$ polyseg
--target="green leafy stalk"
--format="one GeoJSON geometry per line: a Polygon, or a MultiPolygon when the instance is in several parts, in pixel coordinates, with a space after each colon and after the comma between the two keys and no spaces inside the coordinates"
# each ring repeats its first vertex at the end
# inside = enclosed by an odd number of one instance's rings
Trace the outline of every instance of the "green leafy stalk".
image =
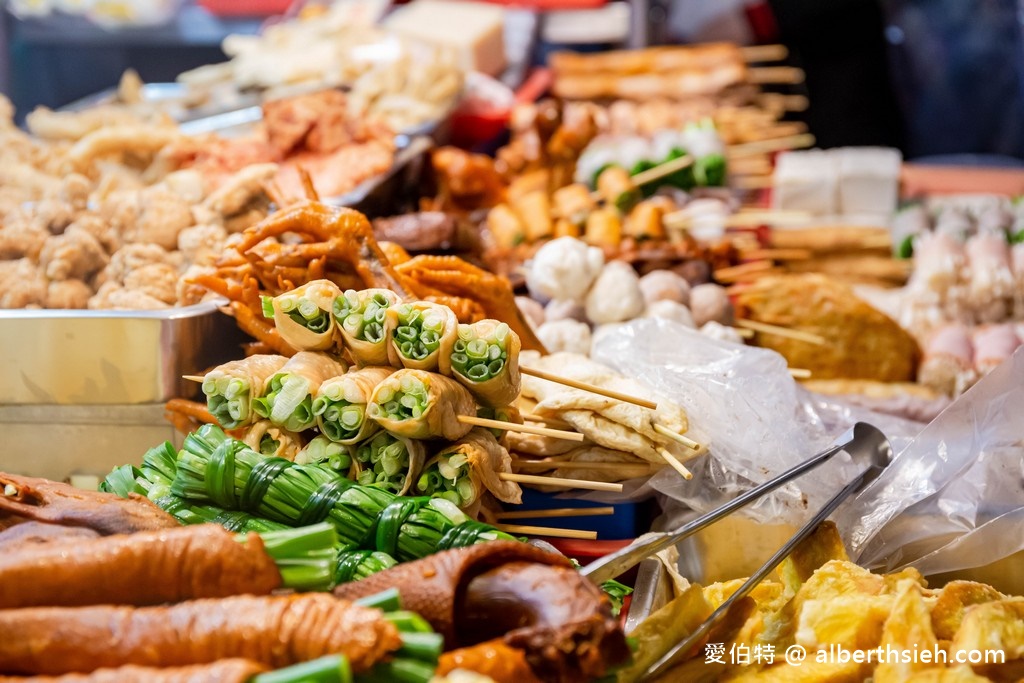
{"type": "Polygon", "coordinates": [[[395,566],[398,561],[385,552],[365,550],[342,551],[338,553],[336,560],[335,580],[338,584],[357,581],[395,566]]]}
{"type": "Polygon", "coordinates": [[[404,375],[401,380],[400,385],[396,388],[393,382],[385,381],[376,391],[375,401],[370,403],[368,409],[370,416],[376,418],[385,418],[397,421],[420,418],[429,405],[429,388],[425,382],[414,375],[404,375]]]}
{"type": "Polygon", "coordinates": [[[424,360],[439,348],[441,336],[444,330],[444,320],[436,311],[429,309],[425,310],[406,304],[397,308],[399,324],[394,331],[394,342],[403,356],[410,359],[420,361],[424,360]]]}
{"type": "Polygon", "coordinates": [[[294,432],[299,432],[311,428],[315,422],[309,380],[302,376],[289,373],[279,373],[273,376],[266,395],[253,401],[253,409],[261,417],[268,419],[274,424],[294,432]]]}
{"type": "Polygon", "coordinates": [[[113,493],[127,498],[131,492],[146,496],[147,490],[140,485],[137,479],[142,478],[142,471],[131,465],[126,464],[114,468],[99,486],[101,492],[113,493]]]}
{"type": "Polygon", "coordinates": [[[249,683],[350,683],[354,681],[348,659],[343,655],[337,654],[323,657],[274,671],[257,675],[249,683]]]}
{"type": "Polygon", "coordinates": [[[402,490],[410,464],[410,458],[407,446],[402,440],[387,432],[380,432],[356,447],[355,458],[362,465],[363,469],[357,476],[358,483],[365,486],[374,486],[390,492],[396,493],[402,490]]]}
{"type": "Polygon", "coordinates": [[[398,589],[393,587],[377,593],[353,601],[363,607],[380,609],[385,612],[394,612],[402,609],[402,605],[400,593],[398,589]]]}
{"type": "MultiPolygon", "coordinates": [[[[281,574],[284,587],[302,591],[326,591],[334,586],[334,565],[338,540],[337,534],[333,526],[327,523],[320,523],[306,527],[261,533],[265,551],[275,561],[281,574]]],[[[244,541],[246,536],[239,535],[239,540],[244,541]]]]}
{"type": "Polygon", "coordinates": [[[458,338],[454,345],[451,357],[451,364],[454,370],[473,381],[480,382],[499,376],[504,369],[508,357],[507,346],[510,330],[507,324],[501,323],[495,327],[493,332],[483,339],[471,325],[462,324],[458,325],[458,338]]]}
{"type": "Polygon", "coordinates": [[[384,340],[386,311],[390,305],[388,299],[380,293],[375,293],[369,297],[360,297],[358,292],[354,290],[347,290],[335,300],[333,307],[333,315],[337,321],[349,335],[358,340],[375,344],[380,343],[384,340]]]}
{"type": "Polygon", "coordinates": [[[609,580],[602,583],[600,587],[608,597],[611,603],[612,615],[616,617],[620,614],[626,596],[630,595],[633,591],[633,589],[615,580],[609,580]]]}

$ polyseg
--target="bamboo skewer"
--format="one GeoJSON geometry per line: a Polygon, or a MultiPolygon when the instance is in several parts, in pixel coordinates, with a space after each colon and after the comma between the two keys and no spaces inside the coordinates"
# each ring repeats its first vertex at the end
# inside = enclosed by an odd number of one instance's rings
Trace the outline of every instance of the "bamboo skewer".
{"type": "Polygon", "coordinates": [[[544,424],[548,426],[560,429],[565,429],[569,430],[573,429],[572,425],[566,421],[555,417],[550,417],[533,414],[526,414],[521,416],[527,422],[534,422],[544,424]]]}
{"type": "Polygon", "coordinates": [[[741,252],[741,257],[746,258],[760,260],[766,259],[790,261],[791,260],[808,260],[814,257],[812,250],[806,249],[772,249],[755,249],[741,252]]]}
{"type": "Polygon", "coordinates": [[[633,471],[638,471],[642,469],[649,471],[656,467],[660,469],[661,465],[644,461],[638,461],[634,463],[622,462],[597,462],[575,461],[566,460],[562,461],[518,459],[513,459],[513,465],[520,468],[539,470],[572,469],[620,472],[624,470],[633,471]]]}
{"type": "Polygon", "coordinates": [[[505,533],[541,536],[588,540],[597,540],[597,532],[593,531],[537,526],[497,524],[494,526],[505,533]]]}
{"type": "Polygon", "coordinates": [[[497,474],[501,480],[519,483],[582,489],[611,492],[621,492],[623,488],[622,484],[584,480],[568,479],[564,478],[501,472],[497,474]]]}
{"type": "Polygon", "coordinates": [[[760,273],[771,270],[776,266],[770,260],[761,260],[745,263],[740,265],[723,268],[716,270],[713,274],[716,281],[728,283],[756,273],[760,273]]]}
{"type": "Polygon", "coordinates": [[[657,451],[662,458],[686,480],[691,480],[693,477],[692,473],[672,454],[664,448],[658,448],[657,451]]]}
{"type": "Polygon", "coordinates": [[[584,435],[576,432],[557,430],[534,426],[471,416],[459,415],[458,420],[463,424],[501,430],[525,433],[548,437],[580,442],[584,441],[584,435]]]}
{"type": "Polygon", "coordinates": [[[657,410],[657,403],[600,387],[595,385],[554,375],[543,371],[520,365],[520,373],[560,384],[573,388],[592,393],[653,410],[657,410]]]}
{"type": "Polygon", "coordinates": [[[736,327],[732,327],[739,337],[745,339],[750,339],[754,337],[756,333],[752,330],[736,327]]]}
{"type": "Polygon", "coordinates": [[[775,66],[773,67],[756,67],[747,69],[747,81],[754,84],[799,84],[805,82],[805,74],[803,70],[795,67],[781,66],[775,66]]]}
{"type": "Polygon", "coordinates": [[[699,443],[660,424],[655,423],[653,426],[654,431],[661,435],[673,440],[695,451],[699,451],[702,447],[699,443]]]}
{"type": "Polygon", "coordinates": [[[739,48],[744,62],[758,62],[779,61],[785,59],[788,55],[788,49],[785,45],[779,44],[767,44],[763,45],[743,46],[739,48]]]}
{"type": "Polygon", "coordinates": [[[788,368],[789,373],[793,378],[798,379],[806,379],[811,378],[812,374],[811,370],[803,368],[788,368]]]}
{"type": "Polygon", "coordinates": [[[539,510],[528,510],[506,511],[496,513],[495,518],[499,520],[514,519],[531,519],[577,517],[594,516],[607,516],[614,515],[616,509],[610,505],[605,507],[569,508],[558,508],[539,510]]]}
{"type": "Polygon", "coordinates": [[[205,377],[197,375],[182,375],[182,378],[186,380],[201,383],[205,382],[205,377]]]}
{"type": "Polygon", "coordinates": [[[812,218],[810,214],[805,214],[799,217],[782,215],[778,216],[769,211],[757,213],[752,212],[729,214],[718,216],[695,216],[688,214],[683,210],[664,215],[663,222],[667,227],[676,228],[687,227],[703,219],[710,221],[713,218],[726,227],[742,228],[747,227],[758,227],[762,225],[774,225],[801,226],[811,224],[812,218]]]}
{"type": "Polygon", "coordinates": [[[737,319],[735,325],[765,334],[771,334],[777,336],[784,337],[820,346],[824,346],[827,343],[825,338],[816,334],[746,319],[737,319]]]}
{"type": "MultiPolygon", "coordinates": [[[[633,187],[639,187],[662,178],[692,165],[694,161],[692,157],[687,155],[667,161],[654,167],[630,177],[633,187]]],[[[602,200],[603,197],[598,189],[591,192],[591,197],[595,200],[602,200]]]]}
{"type": "Polygon", "coordinates": [[[814,135],[807,133],[795,135],[773,138],[735,145],[728,147],[725,155],[730,158],[735,158],[758,155],[786,150],[813,146],[815,142],[814,135]]]}

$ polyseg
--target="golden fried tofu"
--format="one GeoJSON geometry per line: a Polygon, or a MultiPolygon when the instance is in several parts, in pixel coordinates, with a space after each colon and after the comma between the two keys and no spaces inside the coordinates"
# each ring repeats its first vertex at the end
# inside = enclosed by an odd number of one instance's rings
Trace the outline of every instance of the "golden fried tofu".
{"type": "MultiPolygon", "coordinates": [[[[901,583],[899,592],[884,626],[880,645],[888,651],[893,650],[928,650],[934,653],[939,650],[939,643],[932,629],[930,613],[923,596],[921,586],[909,579],[901,583]]],[[[926,670],[935,666],[935,662],[910,661],[904,662],[902,656],[895,662],[889,658],[879,663],[874,673],[875,683],[900,683],[915,673],[926,670]]]]}
{"type": "Polygon", "coordinates": [[[942,588],[931,613],[932,627],[937,638],[944,640],[952,640],[961,626],[966,609],[971,606],[1004,599],[1004,595],[988,585],[969,581],[952,581],[942,588]]]}
{"type": "Polygon", "coordinates": [[[1016,597],[971,606],[966,609],[961,625],[954,637],[950,646],[950,653],[992,650],[1003,650],[1007,661],[1024,658],[1024,597],[1016,597]]]}

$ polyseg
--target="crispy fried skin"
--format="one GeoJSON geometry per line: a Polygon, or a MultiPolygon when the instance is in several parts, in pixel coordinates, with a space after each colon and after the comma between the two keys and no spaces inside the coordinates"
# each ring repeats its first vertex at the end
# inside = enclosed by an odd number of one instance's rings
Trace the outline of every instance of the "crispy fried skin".
{"type": "Polygon", "coordinates": [[[14,495],[0,495],[0,512],[19,516],[30,520],[92,529],[103,535],[180,527],[178,522],[144,497],[133,494],[127,499],[113,494],[77,489],[69,485],[40,478],[26,477],[0,472],[0,488],[10,486],[14,488],[14,495]]]}
{"type": "Polygon", "coordinates": [[[54,543],[0,555],[0,609],[42,606],[72,606],[102,604],[149,605],[199,598],[223,597],[240,594],[268,594],[281,585],[281,576],[274,562],[264,551],[261,538],[251,534],[244,544],[219,525],[211,524],[99,538],[70,544],[54,543]]]}
{"type": "Polygon", "coordinates": [[[345,654],[355,672],[363,672],[401,645],[397,630],[378,610],[368,609],[321,593],[284,596],[245,596],[184,602],[168,607],[120,607],[108,606],[31,608],[0,611],[0,633],[20,634],[18,638],[0,637],[0,671],[24,674],[59,674],[132,664],[143,666],[166,667],[214,662],[227,657],[242,657],[276,669],[330,654],[345,654]]]}
{"type": "Polygon", "coordinates": [[[247,683],[254,676],[267,670],[267,666],[248,660],[235,658],[222,660],[214,663],[179,667],[161,668],[143,667],[131,665],[115,668],[104,668],[88,673],[74,673],[56,676],[8,677],[0,676],[0,683],[247,683]]]}

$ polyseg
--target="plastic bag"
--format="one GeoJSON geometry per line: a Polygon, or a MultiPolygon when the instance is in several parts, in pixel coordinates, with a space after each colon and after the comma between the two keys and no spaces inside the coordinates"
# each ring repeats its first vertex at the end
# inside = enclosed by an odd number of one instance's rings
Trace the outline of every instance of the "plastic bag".
{"type": "MultiPolygon", "coordinates": [[[[924,425],[861,409],[805,392],[789,375],[785,359],[776,352],[712,339],[684,326],[662,319],[640,319],[629,323],[602,327],[593,341],[592,358],[642,382],[684,407],[691,419],[689,437],[709,446],[708,455],[686,463],[695,476],[686,481],[668,467],[641,484],[628,485],[621,497],[635,499],[653,492],[703,514],[826,448],[858,419],[870,422],[884,431],[897,451],[924,425]]],[[[759,522],[801,524],[858,473],[846,455],[841,453],[825,464],[745,508],[741,513],[759,522]]]]}
{"type": "Polygon", "coordinates": [[[1024,417],[1024,347],[949,406],[900,452],[880,478],[840,510],[837,521],[858,564],[869,567],[884,567],[887,572],[910,563],[926,575],[985,565],[1024,549],[1024,417]]]}

